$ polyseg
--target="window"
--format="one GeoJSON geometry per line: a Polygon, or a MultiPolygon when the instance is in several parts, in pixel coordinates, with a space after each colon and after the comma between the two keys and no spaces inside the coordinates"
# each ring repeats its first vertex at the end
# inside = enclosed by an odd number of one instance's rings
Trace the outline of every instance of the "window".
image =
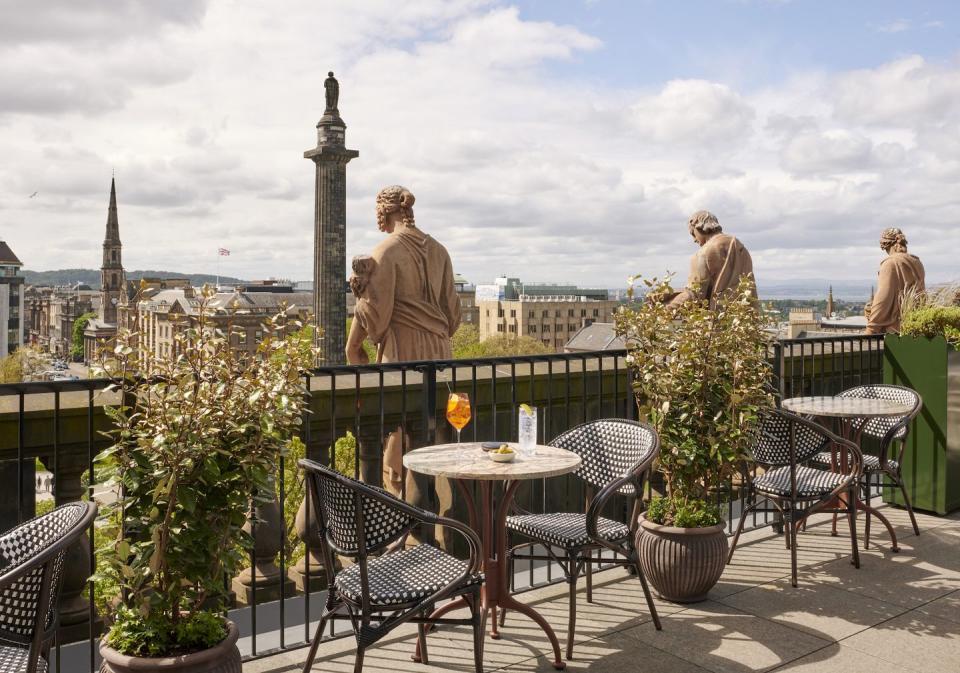
{"type": "Polygon", "coordinates": [[[577,327],[575,324],[569,324],[568,327],[568,332],[571,332],[576,331],[577,327]]]}
{"type": "Polygon", "coordinates": [[[542,342],[544,345],[545,346],[549,347],[550,345],[550,340],[548,339],[543,339],[542,342]]]}
{"type": "Polygon", "coordinates": [[[237,334],[238,334],[238,345],[245,345],[247,342],[247,334],[245,330],[239,330],[237,334]]]}
{"type": "Polygon", "coordinates": [[[528,332],[532,334],[537,332],[537,326],[535,325],[530,325],[528,328],[528,332]]]}
{"type": "Polygon", "coordinates": [[[502,324],[498,324],[497,327],[497,331],[500,332],[504,332],[504,325],[502,324]]]}
{"type": "Polygon", "coordinates": [[[557,309],[555,312],[555,317],[559,318],[560,316],[561,318],[562,313],[560,309],[557,309]]]}
{"type": "Polygon", "coordinates": [[[255,333],[255,339],[259,342],[263,337],[263,332],[260,330],[256,330],[255,333]]]}
{"type": "Polygon", "coordinates": [[[586,317],[587,314],[586,309],[581,309],[580,315],[582,316],[580,317],[586,317]]]}
{"type": "Polygon", "coordinates": [[[599,309],[593,309],[593,316],[595,317],[599,317],[599,309]]]}
{"type": "Polygon", "coordinates": [[[516,326],[515,324],[511,324],[510,326],[509,324],[509,332],[514,333],[516,333],[516,326]]]}
{"type": "Polygon", "coordinates": [[[486,309],[486,317],[489,317],[490,315],[490,309],[486,309]]]}
{"type": "Polygon", "coordinates": [[[499,318],[503,318],[505,314],[503,308],[498,308],[498,316],[499,318]]]}
{"type": "Polygon", "coordinates": [[[551,331],[550,329],[550,325],[543,325],[542,330],[545,333],[547,333],[551,331]]]}
{"type": "Polygon", "coordinates": [[[543,310],[542,313],[542,318],[548,318],[549,316],[549,310],[543,310]]]}
{"type": "Polygon", "coordinates": [[[574,317],[575,313],[574,309],[568,309],[568,317],[574,317]]]}
{"type": "Polygon", "coordinates": [[[528,313],[528,318],[535,318],[535,312],[534,310],[530,310],[528,313]]]}
{"type": "Polygon", "coordinates": [[[510,317],[512,318],[516,318],[516,311],[515,309],[511,309],[510,312],[510,317]]]}

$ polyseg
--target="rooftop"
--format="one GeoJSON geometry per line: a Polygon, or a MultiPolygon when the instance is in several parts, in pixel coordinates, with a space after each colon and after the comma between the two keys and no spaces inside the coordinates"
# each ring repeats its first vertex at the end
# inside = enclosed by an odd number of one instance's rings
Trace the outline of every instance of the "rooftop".
{"type": "MultiPolygon", "coordinates": [[[[904,511],[884,506],[900,537],[901,552],[893,555],[885,545],[861,552],[861,569],[854,569],[849,560],[849,537],[832,537],[826,515],[814,520],[799,540],[801,571],[798,589],[789,585],[790,558],[781,538],[765,528],[743,536],[731,563],[706,602],[688,605],[657,602],[664,629],[657,633],[649,619],[639,582],[618,568],[595,575],[593,604],[587,604],[583,588],[578,596],[577,646],[575,659],[567,662],[567,671],[676,673],[789,671],[793,673],[901,673],[957,670],[960,654],[960,513],[944,518],[918,514],[922,534],[915,538],[904,511]]],[[[470,627],[446,627],[428,636],[430,666],[411,662],[417,629],[412,625],[399,629],[366,652],[364,673],[473,671],[470,627]]],[[[485,671],[554,671],[543,652],[548,650],[544,636],[531,622],[508,614],[502,640],[485,640],[485,671]]],[[[567,612],[566,584],[559,584],[524,593],[521,600],[532,604],[553,624],[565,624],[567,612]]],[[[317,671],[352,671],[354,642],[350,637],[322,643],[313,669],[317,671]]],[[[307,649],[300,649],[244,664],[244,673],[282,673],[301,670],[307,649]]]]}

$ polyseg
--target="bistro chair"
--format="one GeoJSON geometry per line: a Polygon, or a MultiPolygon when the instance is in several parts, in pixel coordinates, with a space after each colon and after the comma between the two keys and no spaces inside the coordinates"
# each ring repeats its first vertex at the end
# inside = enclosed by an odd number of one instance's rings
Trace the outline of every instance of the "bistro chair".
{"type": "Polygon", "coordinates": [[[727,563],[731,561],[749,512],[778,512],[782,518],[786,544],[791,553],[791,584],[797,587],[797,527],[815,512],[835,512],[847,514],[849,524],[854,566],[860,567],[855,525],[857,490],[861,473],[862,455],[858,445],[838,436],[812,421],[795,414],[778,409],[766,412],[761,420],[752,448],[753,462],[766,469],[755,477],[756,470],[744,470],[743,476],[746,487],[746,503],[730,547],[727,563]],[[829,446],[831,442],[846,455],[845,471],[829,472],[803,465],[829,446]],[[772,504],[774,509],[758,507],[765,502],[772,504]]]}
{"type": "Polygon", "coordinates": [[[365,651],[395,628],[407,622],[417,622],[421,662],[428,663],[426,624],[468,624],[473,626],[475,673],[482,673],[484,627],[480,600],[483,577],[481,571],[481,543],[475,532],[463,524],[410,505],[381,489],[344,476],[312,460],[299,460],[299,466],[305,470],[310,496],[316,512],[325,567],[332,576],[325,605],[303,669],[304,673],[311,669],[325,625],[331,620],[350,620],[357,643],[354,672],[361,673],[365,651]],[[451,528],[464,536],[469,548],[469,560],[460,560],[429,544],[402,549],[403,541],[413,526],[421,523],[451,528]],[[470,608],[470,619],[429,619],[436,602],[461,595],[470,608]],[[334,553],[356,560],[348,567],[338,571],[334,561],[334,553]]]}
{"type": "MultiPolygon", "coordinates": [[[[871,476],[877,476],[876,485],[880,488],[900,488],[915,534],[920,534],[910,498],[901,475],[901,466],[911,423],[922,409],[922,398],[913,390],[904,386],[875,384],[858,386],[839,393],[838,397],[890,400],[912,406],[911,411],[907,415],[898,417],[878,417],[867,419],[856,419],[852,425],[852,430],[859,437],[867,436],[879,441],[878,454],[863,453],[863,479],[862,487],[865,501],[869,502],[871,476]],[[888,477],[890,481],[885,483],[882,476],[888,477]]],[[[825,451],[817,454],[811,462],[822,467],[835,468],[833,452],[825,451]]],[[[864,534],[864,549],[868,548],[869,543],[871,514],[867,511],[864,534]]]]}
{"type": "MultiPolygon", "coordinates": [[[[523,554],[522,559],[553,561],[561,567],[569,587],[569,608],[566,659],[572,659],[576,620],[576,588],[579,577],[586,573],[586,599],[592,603],[592,565],[601,563],[622,565],[635,570],[643,588],[649,610],[657,630],[662,627],[646,580],[638,564],[633,541],[645,476],[659,454],[660,444],[656,431],[648,425],[626,419],[605,419],[579,425],[559,435],[549,444],[574,452],[582,458],[582,464],[574,473],[586,486],[585,512],[533,514],[525,513],[507,517],[507,529],[533,541],[513,547],[510,553],[511,564],[517,557],[517,550],[541,545],[547,555],[523,554]],[[630,526],[599,515],[613,494],[624,495],[633,502],[630,526]],[[602,557],[603,550],[614,552],[614,558],[602,557]]],[[[501,625],[505,617],[504,610],[500,615],[501,625]]]]}
{"type": "Polygon", "coordinates": [[[27,521],[0,535],[0,670],[4,673],[45,673],[48,669],[49,651],[55,637],[59,618],[58,607],[65,551],[86,533],[96,514],[97,506],[89,502],[74,502],[27,521]]]}

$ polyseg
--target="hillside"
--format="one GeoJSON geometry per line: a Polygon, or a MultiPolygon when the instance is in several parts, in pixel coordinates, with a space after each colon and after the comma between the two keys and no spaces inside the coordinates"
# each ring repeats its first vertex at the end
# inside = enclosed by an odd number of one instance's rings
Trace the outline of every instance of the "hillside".
{"type": "MultiPolygon", "coordinates": [[[[62,270],[39,271],[23,270],[23,274],[27,284],[41,286],[70,285],[79,282],[86,284],[95,289],[100,288],[100,271],[95,269],[60,269],[62,270]]],[[[149,277],[170,278],[189,278],[193,286],[200,286],[206,283],[214,284],[217,278],[215,275],[151,270],[135,270],[126,272],[126,277],[130,280],[137,280],[145,276],[149,277]]],[[[220,283],[225,286],[246,282],[241,279],[227,276],[220,276],[220,283]]]]}

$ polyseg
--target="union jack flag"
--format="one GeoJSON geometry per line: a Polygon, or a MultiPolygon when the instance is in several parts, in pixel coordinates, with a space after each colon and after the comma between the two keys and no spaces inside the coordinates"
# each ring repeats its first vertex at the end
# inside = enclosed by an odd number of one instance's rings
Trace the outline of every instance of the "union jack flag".
{"type": "Polygon", "coordinates": [[[218,249],[218,255],[221,256],[229,256],[230,254],[230,250],[221,247],[219,248],[218,249]]]}

